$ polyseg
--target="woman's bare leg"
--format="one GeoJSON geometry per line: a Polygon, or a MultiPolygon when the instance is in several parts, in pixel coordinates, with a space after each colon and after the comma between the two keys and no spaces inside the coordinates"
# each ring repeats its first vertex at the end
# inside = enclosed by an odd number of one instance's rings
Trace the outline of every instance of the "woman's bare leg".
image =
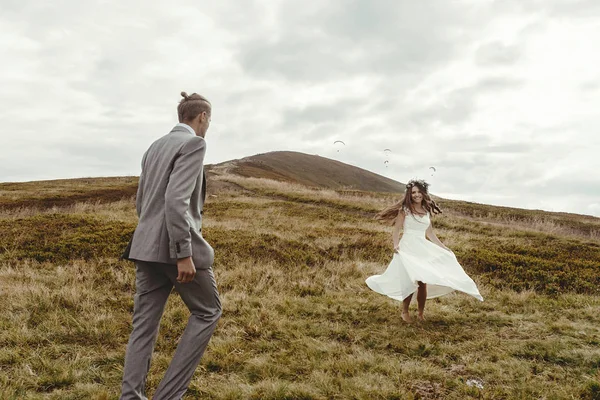
{"type": "Polygon", "coordinates": [[[418,312],[418,319],[420,320],[424,320],[424,318],[423,314],[427,297],[427,287],[425,283],[418,281],[418,285],[419,285],[417,294],[418,312]]]}
{"type": "Polygon", "coordinates": [[[418,280],[419,288],[417,291],[417,304],[418,318],[422,321],[426,320],[423,316],[423,312],[425,309],[425,301],[427,301],[427,285],[424,283],[418,280]]]}
{"type": "Polygon", "coordinates": [[[403,310],[401,315],[402,319],[406,322],[411,322],[411,320],[409,312],[409,307],[413,294],[412,294],[403,300],[403,310]]]}

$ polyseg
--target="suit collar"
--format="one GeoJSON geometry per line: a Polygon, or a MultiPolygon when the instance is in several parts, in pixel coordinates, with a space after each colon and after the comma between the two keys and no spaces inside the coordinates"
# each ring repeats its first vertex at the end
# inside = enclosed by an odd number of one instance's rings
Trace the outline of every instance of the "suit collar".
{"type": "Polygon", "coordinates": [[[174,131],[180,131],[189,133],[193,135],[194,136],[196,136],[196,134],[194,130],[188,125],[183,123],[179,123],[172,129],[172,133],[174,131]]]}

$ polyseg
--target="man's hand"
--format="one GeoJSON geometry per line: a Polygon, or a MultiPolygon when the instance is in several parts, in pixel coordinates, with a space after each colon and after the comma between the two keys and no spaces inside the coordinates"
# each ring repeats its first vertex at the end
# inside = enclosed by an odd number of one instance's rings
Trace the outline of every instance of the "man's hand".
{"type": "Polygon", "coordinates": [[[193,280],[196,273],[196,269],[191,256],[177,260],[177,264],[178,272],[177,281],[181,283],[188,283],[193,280]]]}

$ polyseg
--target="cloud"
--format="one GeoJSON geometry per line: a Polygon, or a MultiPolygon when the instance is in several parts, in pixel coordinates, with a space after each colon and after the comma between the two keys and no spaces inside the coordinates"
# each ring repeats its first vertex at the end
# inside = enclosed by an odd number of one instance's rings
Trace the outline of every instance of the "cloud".
{"type": "Polygon", "coordinates": [[[477,63],[484,66],[488,65],[492,66],[497,65],[511,65],[517,62],[521,56],[520,49],[514,46],[506,45],[500,42],[490,42],[479,47],[475,54],[477,63]]]}
{"type": "Polygon", "coordinates": [[[287,128],[304,125],[311,125],[329,123],[336,120],[349,118],[353,114],[365,107],[366,103],[364,99],[346,99],[335,103],[320,105],[314,104],[306,106],[300,108],[296,107],[287,109],[284,113],[283,122],[283,127],[287,128]]]}
{"type": "Polygon", "coordinates": [[[251,35],[240,43],[239,56],[242,68],[250,74],[259,77],[279,78],[292,81],[315,82],[339,79],[357,74],[380,75],[424,74],[456,55],[465,44],[464,40],[469,37],[466,27],[478,23],[476,9],[460,6],[456,3],[447,6],[435,1],[409,2],[355,0],[350,2],[338,0],[324,3],[312,2],[295,3],[287,2],[278,10],[276,24],[273,34],[266,38],[262,35],[251,35]]]}

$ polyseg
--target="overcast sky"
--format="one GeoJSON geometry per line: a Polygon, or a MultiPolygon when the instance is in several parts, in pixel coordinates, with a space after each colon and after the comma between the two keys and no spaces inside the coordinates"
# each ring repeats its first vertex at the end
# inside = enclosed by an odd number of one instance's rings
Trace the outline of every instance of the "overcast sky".
{"type": "Polygon", "coordinates": [[[176,122],[176,106],[182,91],[203,93],[213,104],[212,124],[207,136],[208,150],[205,163],[215,163],[276,150],[293,150],[337,159],[405,182],[413,176],[430,180],[432,192],[441,196],[491,204],[600,215],[600,1],[594,0],[435,0],[347,0],[165,1],[0,0],[0,89],[0,181],[21,181],[90,176],[139,175],[141,156],[151,142],[169,131],[176,122]],[[385,147],[392,150],[386,165],[385,147]],[[334,146],[335,140],[343,140],[346,145],[334,146]]]}

